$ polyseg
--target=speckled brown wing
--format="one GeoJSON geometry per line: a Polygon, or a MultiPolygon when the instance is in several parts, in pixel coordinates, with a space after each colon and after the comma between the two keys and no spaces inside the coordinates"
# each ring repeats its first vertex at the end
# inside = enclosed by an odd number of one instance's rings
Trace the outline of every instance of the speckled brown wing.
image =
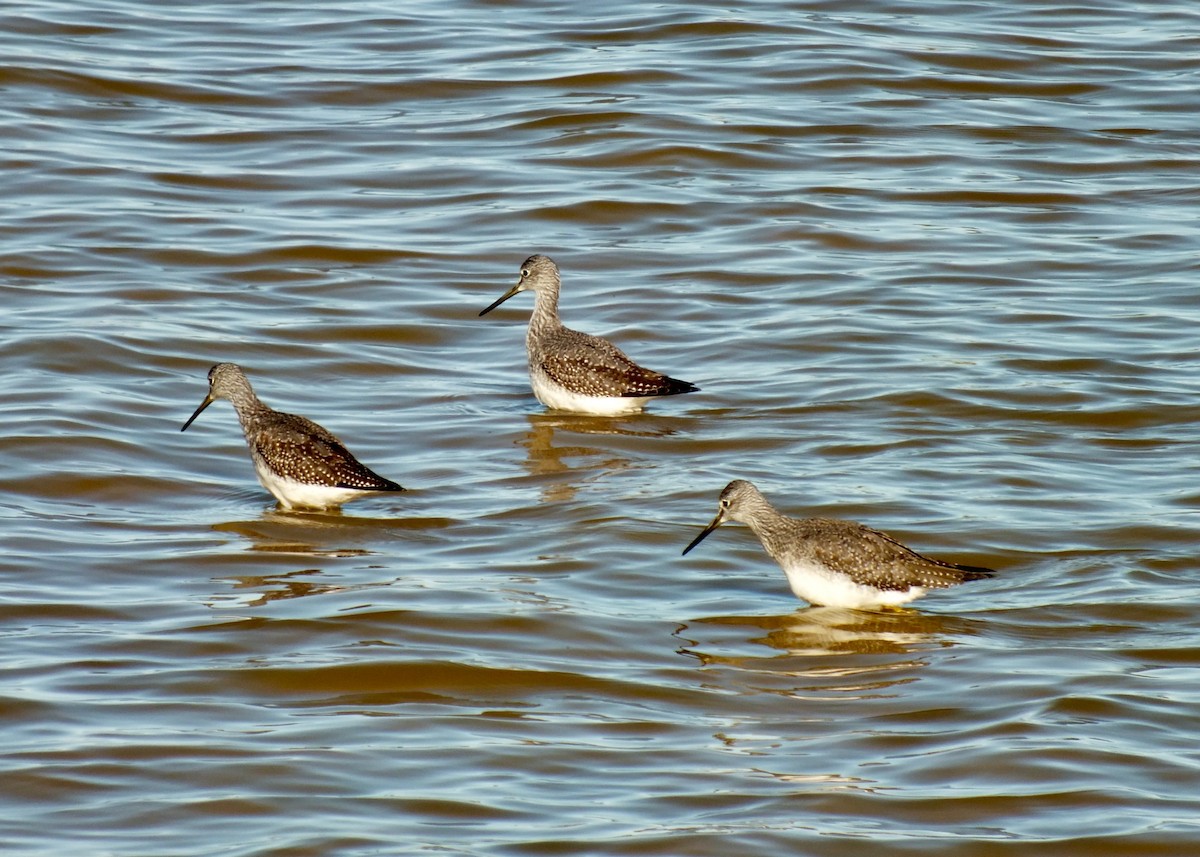
{"type": "Polygon", "coordinates": [[[273,471],[281,476],[304,483],[366,490],[399,491],[404,489],[400,485],[375,473],[357,460],[333,434],[314,422],[301,416],[277,412],[257,427],[250,442],[253,451],[263,459],[273,471]]]}
{"type": "Polygon", "coordinates": [[[815,519],[821,533],[820,539],[814,539],[809,544],[816,559],[834,570],[844,573],[860,584],[892,591],[905,591],[912,587],[943,588],[967,581],[989,577],[996,573],[991,569],[949,563],[923,556],[883,533],[856,522],[830,519],[815,519]]]}
{"type": "Polygon", "coordinates": [[[554,337],[546,342],[540,362],[541,367],[550,379],[577,394],[592,396],[616,396],[633,397],[674,395],[699,390],[694,385],[641,367],[628,358],[619,348],[604,339],[563,327],[554,337]]]}

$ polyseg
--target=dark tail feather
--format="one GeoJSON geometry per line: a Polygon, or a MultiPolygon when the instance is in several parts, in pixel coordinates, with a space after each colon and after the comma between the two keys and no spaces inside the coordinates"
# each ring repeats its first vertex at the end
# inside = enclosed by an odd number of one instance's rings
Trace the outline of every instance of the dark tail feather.
{"type": "Polygon", "coordinates": [[[963,582],[991,578],[998,573],[994,570],[989,568],[969,565],[955,564],[956,568],[963,572],[963,582]]]}
{"type": "Polygon", "coordinates": [[[620,394],[627,397],[666,396],[693,392],[697,392],[700,388],[688,382],[647,370],[641,370],[643,374],[634,388],[620,394]]]}
{"type": "Polygon", "coordinates": [[[353,481],[343,481],[338,483],[337,487],[361,490],[396,492],[407,490],[397,483],[370,471],[369,476],[360,475],[353,481]]]}
{"type": "Polygon", "coordinates": [[[662,383],[656,395],[674,395],[699,391],[700,388],[689,382],[684,381],[667,376],[663,376],[662,383]]]}

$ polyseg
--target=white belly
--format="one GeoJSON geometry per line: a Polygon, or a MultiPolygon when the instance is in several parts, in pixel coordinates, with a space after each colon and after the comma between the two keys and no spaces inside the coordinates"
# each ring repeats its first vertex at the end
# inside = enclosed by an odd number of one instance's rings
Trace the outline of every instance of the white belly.
{"type": "Polygon", "coordinates": [[[574,393],[552,380],[542,372],[531,369],[530,376],[532,389],[538,400],[547,407],[558,410],[602,416],[613,416],[641,412],[651,397],[595,396],[582,395],[574,393]]]}
{"type": "Polygon", "coordinates": [[[308,484],[277,475],[266,467],[264,463],[255,460],[255,469],[261,483],[279,502],[283,507],[289,509],[296,508],[323,509],[337,506],[370,492],[359,489],[308,484]]]}
{"type": "Polygon", "coordinates": [[[855,609],[867,609],[905,604],[925,594],[927,590],[922,587],[912,587],[906,590],[882,590],[858,584],[844,575],[831,572],[824,567],[808,563],[800,563],[785,567],[784,571],[792,591],[800,598],[814,605],[855,609]]]}

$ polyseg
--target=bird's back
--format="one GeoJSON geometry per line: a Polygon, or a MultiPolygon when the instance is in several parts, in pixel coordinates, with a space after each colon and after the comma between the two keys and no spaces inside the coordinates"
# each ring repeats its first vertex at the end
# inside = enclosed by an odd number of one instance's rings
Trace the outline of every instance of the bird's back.
{"type": "Polygon", "coordinates": [[[787,559],[797,562],[816,562],[834,572],[845,575],[858,584],[884,590],[903,591],[914,587],[929,588],[943,588],[964,582],[994,576],[994,570],[981,567],[957,564],[931,558],[918,553],[884,533],[856,522],[837,519],[814,518],[790,521],[786,538],[781,540],[780,555],[775,557],[783,565],[787,559]]]}
{"type": "Polygon", "coordinates": [[[605,339],[561,326],[529,342],[530,371],[541,370],[552,381],[579,395],[596,396],[640,397],[674,395],[698,390],[694,385],[645,368],[635,363],[616,345],[605,339]]]}
{"type": "Polygon", "coordinates": [[[260,458],[278,476],[301,483],[368,490],[396,491],[403,490],[399,485],[375,473],[357,460],[333,434],[308,418],[302,416],[273,411],[257,420],[247,438],[255,456],[260,458]]]}

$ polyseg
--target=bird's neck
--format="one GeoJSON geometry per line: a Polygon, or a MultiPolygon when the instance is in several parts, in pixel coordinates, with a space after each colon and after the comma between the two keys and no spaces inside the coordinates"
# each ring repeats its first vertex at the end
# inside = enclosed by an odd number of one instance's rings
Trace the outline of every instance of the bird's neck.
{"type": "Polygon", "coordinates": [[[764,498],[759,497],[743,512],[743,521],[761,538],[762,533],[775,531],[785,526],[791,519],[779,511],[764,498]]]}
{"type": "Polygon", "coordinates": [[[259,400],[251,389],[236,391],[230,398],[244,432],[249,433],[263,416],[270,413],[271,409],[259,400]]]}
{"type": "Polygon", "coordinates": [[[529,335],[532,337],[554,331],[562,326],[558,316],[558,307],[559,291],[556,283],[552,286],[540,288],[535,291],[535,304],[529,326],[529,335]]]}

